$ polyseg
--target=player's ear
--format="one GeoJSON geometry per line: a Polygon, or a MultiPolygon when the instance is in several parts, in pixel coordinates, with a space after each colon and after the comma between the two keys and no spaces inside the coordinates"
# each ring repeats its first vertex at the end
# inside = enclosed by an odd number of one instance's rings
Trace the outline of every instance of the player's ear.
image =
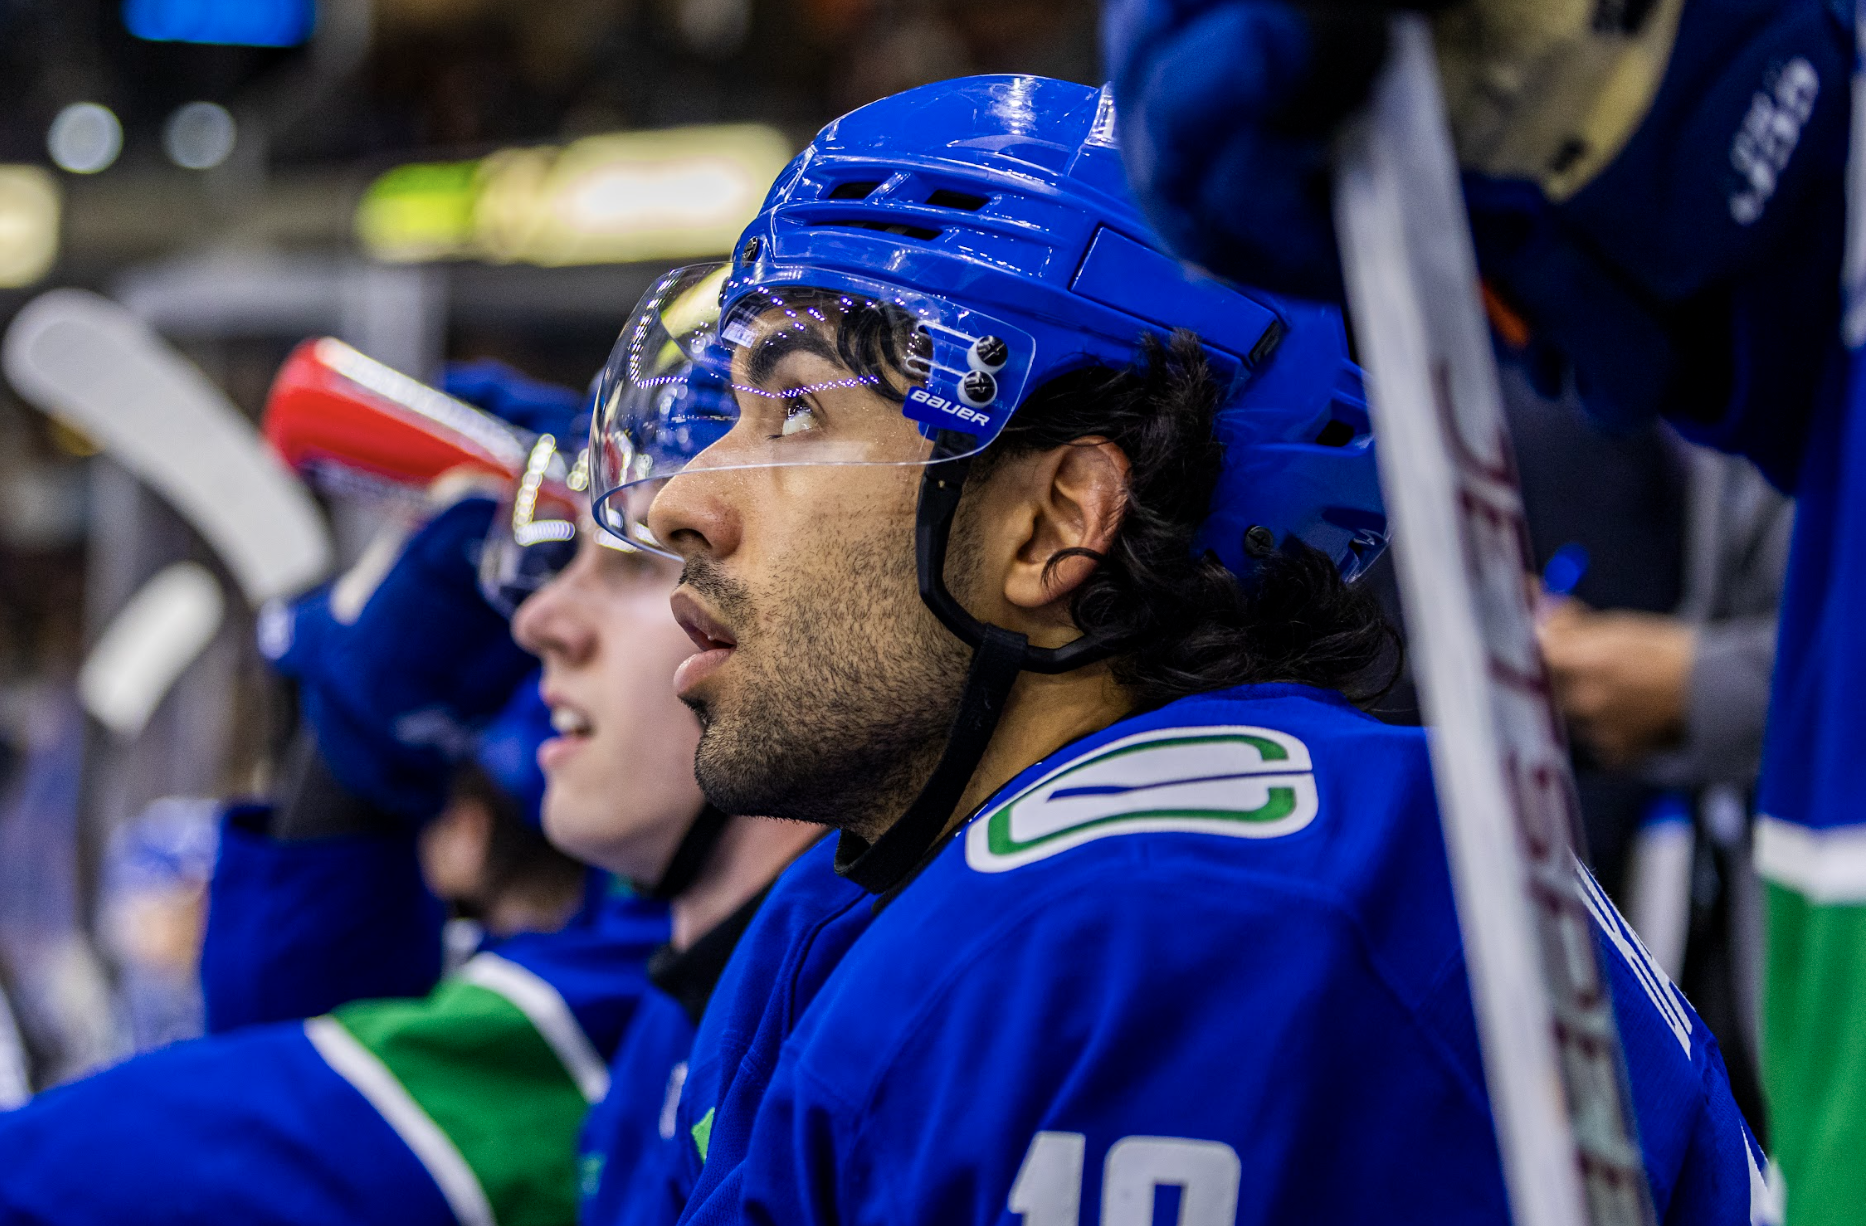
{"type": "Polygon", "coordinates": [[[1034,611],[1065,603],[1086,580],[1110,546],[1125,512],[1129,460],[1118,445],[1095,435],[1022,458],[1015,482],[1021,511],[1013,517],[1015,538],[1005,579],[1004,598],[1018,608],[1034,611]]]}

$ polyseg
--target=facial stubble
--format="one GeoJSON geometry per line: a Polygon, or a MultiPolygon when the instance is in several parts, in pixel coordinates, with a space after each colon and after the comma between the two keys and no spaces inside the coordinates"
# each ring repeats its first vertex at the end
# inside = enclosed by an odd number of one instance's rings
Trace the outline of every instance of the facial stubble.
{"type": "Polygon", "coordinates": [[[692,701],[703,732],[695,758],[696,778],[710,801],[726,812],[759,814],[825,824],[873,838],[894,821],[933,772],[958,709],[971,652],[933,617],[918,597],[912,547],[894,531],[843,532],[808,568],[790,567],[769,588],[756,593],[704,556],[689,560],[682,579],[715,606],[740,636],[728,667],[734,672],[730,692],[711,701],[692,701]]]}

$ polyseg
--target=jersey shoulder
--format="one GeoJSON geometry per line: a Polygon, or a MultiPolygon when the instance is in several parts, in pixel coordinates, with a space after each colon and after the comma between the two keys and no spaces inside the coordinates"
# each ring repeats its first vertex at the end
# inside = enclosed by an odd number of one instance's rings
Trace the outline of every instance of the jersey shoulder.
{"type": "Polygon", "coordinates": [[[799,1030],[800,1043],[821,1033],[824,1077],[851,1087],[862,1085],[900,1050],[909,1030],[951,1009],[953,993],[999,1000],[1007,1010],[1027,999],[1068,997],[1078,1013],[1124,1014],[1166,994],[1179,994],[1188,1009],[1256,991],[1273,980],[1296,996],[1326,990],[1336,1000],[1380,994],[1401,1011],[1414,1012],[1459,983],[1461,951],[1422,739],[1416,730],[1384,727],[1337,700],[1299,687],[1274,686],[1202,696],[1120,723],[1032,767],[995,797],[876,918],[853,946],[799,1030]],[[1211,966],[1247,963],[1249,972],[1214,978],[1211,966]]]}
{"type": "Polygon", "coordinates": [[[386,1119],[320,1058],[298,1023],[267,1024],[170,1045],[45,1092],[0,1120],[0,1221],[98,1226],[129,1221],[161,1226],[206,1222],[262,1222],[290,1226],[345,1221],[365,1226],[442,1226],[457,1220],[440,1186],[386,1119]]]}
{"type": "MultiPolygon", "coordinates": [[[[1193,834],[1248,841],[1267,848],[1322,822],[1330,839],[1380,836],[1385,825],[1377,816],[1432,801],[1422,736],[1417,730],[1382,725],[1326,693],[1293,686],[1256,686],[1184,700],[1081,741],[1021,774],[965,830],[965,862],[977,873],[1002,873],[1058,857],[1079,847],[1123,836],[1193,834]]],[[[1278,857],[1256,855],[1259,870],[1278,857]]],[[[1074,862],[1087,869],[1095,857],[1075,857],[1074,862]]]]}
{"type": "Polygon", "coordinates": [[[601,1059],[610,1060],[645,1004],[660,995],[650,984],[646,968],[653,953],[671,938],[671,918],[665,902],[623,892],[607,895],[561,930],[520,934],[491,944],[466,964],[469,976],[496,991],[510,991],[552,1014],[566,1008],[601,1059]]]}
{"type": "Polygon", "coordinates": [[[695,1044],[696,1055],[748,1040],[786,980],[793,977],[823,929],[853,910],[865,911],[866,892],[834,871],[835,839],[826,837],[804,852],[777,878],[731,955],[702,1018],[695,1044]]]}

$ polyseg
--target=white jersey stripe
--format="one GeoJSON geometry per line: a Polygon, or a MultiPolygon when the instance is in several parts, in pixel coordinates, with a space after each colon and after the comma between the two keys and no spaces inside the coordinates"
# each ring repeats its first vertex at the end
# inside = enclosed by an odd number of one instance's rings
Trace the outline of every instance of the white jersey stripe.
{"type": "Polygon", "coordinates": [[[1637,933],[1618,911],[1592,874],[1578,866],[1587,905],[1624,959],[1685,1050],[1689,1055],[1690,1020],[1669,977],[1646,948],[1637,933]]]}
{"type": "Polygon", "coordinates": [[[466,961],[456,974],[463,980],[497,993],[523,1012],[544,1039],[549,1044],[587,1101],[594,1103],[604,1097],[609,1087],[609,1071],[567,1004],[552,985],[528,969],[493,953],[481,953],[466,961]]]}
{"type": "Polygon", "coordinates": [[[1866,826],[1858,825],[1820,830],[1762,815],[1755,823],[1754,855],[1757,872],[1765,880],[1794,889],[1815,903],[1866,904],[1866,826]]]}
{"type": "Polygon", "coordinates": [[[1679,1003],[1670,980],[1645,948],[1634,931],[1622,919],[1591,874],[1577,863],[1576,871],[1585,905],[1640,983],[1642,988],[1688,1057],[1691,1051],[1690,1039],[1691,1027],[1689,1017],[1679,1003]]]}
{"type": "Polygon", "coordinates": [[[496,1226],[495,1216],[482,1186],[460,1151],[385,1065],[334,1018],[324,1016],[305,1021],[305,1035],[330,1067],[360,1092],[407,1145],[435,1181],[461,1226],[496,1226]]]}

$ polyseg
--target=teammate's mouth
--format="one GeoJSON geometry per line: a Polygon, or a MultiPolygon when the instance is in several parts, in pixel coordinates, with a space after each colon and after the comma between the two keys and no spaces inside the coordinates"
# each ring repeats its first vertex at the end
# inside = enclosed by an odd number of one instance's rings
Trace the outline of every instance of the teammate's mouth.
{"type": "Polygon", "coordinates": [[[683,698],[726,661],[736,647],[736,638],[721,622],[705,609],[697,596],[684,588],[676,590],[669,603],[678,623],[696,647],[696,652],[681,663],[675,672],[674,683],[676,695],[683,698]]]}
{"type": "Polygon", "coordinates": [[[548,691],[543,695],[551,713],[551,724],[555,735],[542,743],[537,752],[538,766],[548,774],[561,765],[580,748],[590,740],[595,731],[593,721],[586,712],[548,691]]]}

